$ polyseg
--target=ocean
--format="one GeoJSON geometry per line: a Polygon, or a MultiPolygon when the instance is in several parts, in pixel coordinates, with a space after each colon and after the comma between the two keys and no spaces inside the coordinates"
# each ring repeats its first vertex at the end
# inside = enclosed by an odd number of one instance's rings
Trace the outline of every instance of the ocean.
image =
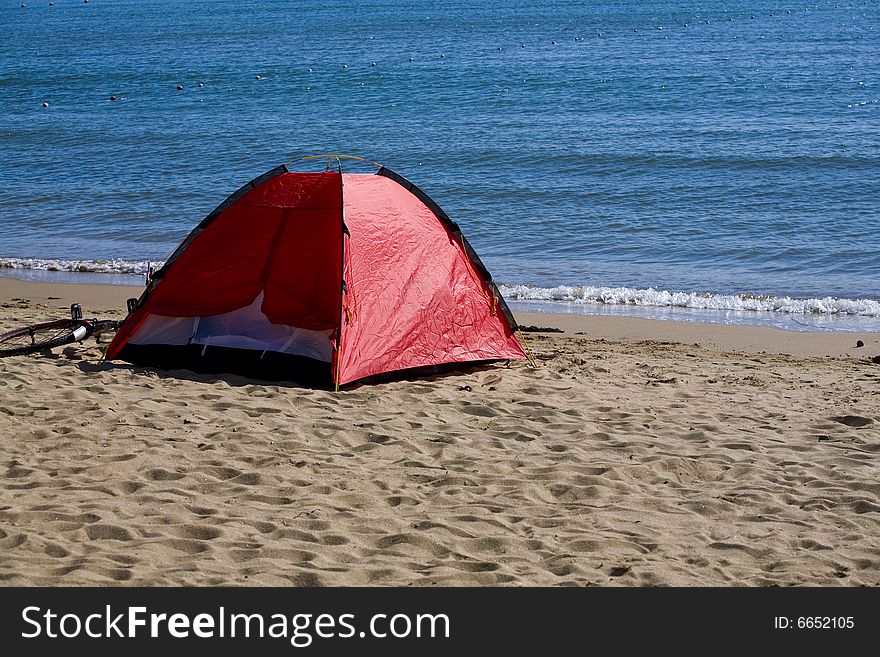
{"type": "Polygon", "coordinates": [[[797,330],[880,330],[880,1],[792,2],[761,0],[710,3],[655,1],[574,2],[369,0],[357,3],[319,3],[289,0],[46,0],[0,2],[0,272],[24,277],[140,284],[148,263],[160,263],[202,218],[239,186],[281,163],[310,171],[322,165],[298,158],[319,153],[343,153],[380,162],[418,184],[460,224],[514,308],[768,325],[797,330]]]}

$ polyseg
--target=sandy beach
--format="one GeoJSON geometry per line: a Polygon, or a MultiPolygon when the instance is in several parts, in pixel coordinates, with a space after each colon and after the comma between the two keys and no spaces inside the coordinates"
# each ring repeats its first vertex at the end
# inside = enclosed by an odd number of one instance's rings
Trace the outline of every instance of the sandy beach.
{"type": "MultiPolygon", "coordinates": [[[[790,333],[768,329],[618,318],[517,314],[521,325],[560,331],[530,330],[526,335],[541,367],[518,362],[464,370],[454,375],[350,388],[338,393],[227,376],[209,376],[101,362],[101,346],[93,341],[41,355],[0,359],[0,581],[7,585],[590,585],[613,586],[792,585],[855,586],[880,584],[880,368],[880,334],[790,333]]],[[[78,300],[87,316],[122,317],[126,298],[140,293],[131,287],[30,283],[0,276],[0,330],[66,315],[68,304],[78,300]]]]}

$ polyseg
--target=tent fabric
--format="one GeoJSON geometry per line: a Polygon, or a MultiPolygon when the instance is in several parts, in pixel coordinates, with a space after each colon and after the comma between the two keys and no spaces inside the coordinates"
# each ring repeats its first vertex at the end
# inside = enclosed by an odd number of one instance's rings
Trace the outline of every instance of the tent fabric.
{"type": "Polygon", "coordinates": [[[159,286],[147,297],[144,306],[148,312],[168,316],[201,316],[223,314],[248,305],[259,293],[265,291],[263,310],[271,321],[316,330],[335,328],[338,324],[338,294],[341,284],[342,227],[339,219],[341,211],[340,173],[317,174],[280,175],[260,185],[222,213],[194,239],[168,270],[159,286]]]}
{"type": "Polygon", "coordinates": [[[350,232],[344,278],[347,284],[345,321],[343,326],[340,384],[380,373],[441,363],[523,357],[523,351],[512,329],[498,311],[497,300],[479,274],[461,244],[428,207],[414,195],[388,177],[344,174],[345,220],[350,232]]]}
{"type": "Polygon", "coordinates": [[[209,350],[214,358],[211,367],[216,370],[234,350],[258,353],[248,366],[272,353],[325,364],[336,386],[378,374],[433,365],[526,357],[515,333],[516,325],[487,272],[454,223],[420,189],[385,168],[377,174],[301,173],[279,167],[242,187],[199,224],[152,279],[108,349],[106,359],[121,358],[148,365],[152,354],[161,354],[165,367],[179,350],[190,366],[209,350]]]}

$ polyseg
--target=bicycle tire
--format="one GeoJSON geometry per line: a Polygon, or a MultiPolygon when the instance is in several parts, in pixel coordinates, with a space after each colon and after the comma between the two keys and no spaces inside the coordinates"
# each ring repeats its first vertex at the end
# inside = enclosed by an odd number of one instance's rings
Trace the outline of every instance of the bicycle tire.
{"type": "Polygon", "coordinates": [[[0,337],[0,358],[4,357],[25,355],[85,340],[91,335],[93,330],[91,324],[82,320],[71,320],[67,319],[28,326],[4,333],[0,337]]]}

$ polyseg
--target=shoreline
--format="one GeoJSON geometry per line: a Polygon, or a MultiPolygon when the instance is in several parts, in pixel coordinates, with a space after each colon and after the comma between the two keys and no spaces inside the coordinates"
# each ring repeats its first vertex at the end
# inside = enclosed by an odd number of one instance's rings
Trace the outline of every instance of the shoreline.
{"type": "MultiPolygon", "coordinates": [[[[880,332],[880,299],[869,296],[793,296],[780,292],[749,294],[740,292],[672,291],[663,289],[627,287],[557,285],[553,287],[499,283],[495,283],[514,313],[544,313],[564,315],[612,316],[702,324],[716,324],[738,326],[755,326],[807,333],[815,332],[870,333],[880,332]]],[[[159,268],[163,262],[132,261],[123,266],[117,261],[69,261],[75,269],[51,269],[8,266],[9,259],[0,259],[0,276],[32,282],[95,285],[105,284],[142,288],[148,264],[159,268]]]]}
{"type": "MultiPolygon", "coordinates": [[[[732,351],[750,353],[786,354],[795,356],[845,358],[872,358],[880,354],[880,332],[789,331],[761,326],[691,322],[623,316],[589,315],[514,311],[514,315],[521,327],[550,328],[552,333],[567,337],[616,342],[635,342],[654,341],[696,345],[721,352],[732,351]],[[864,342],[864,347],[856,347],[858,341],[864,342]]],[[[128,298],[139,296],[144,286],[88,283],[52,283],[28,281],[12,277],[0,276],[0,304],[16,297],[47,306],[47,319],[65,315],[71,303],[81,303],[85,315],[117,311],[117,316],[124,315],[128,298]]]]}

